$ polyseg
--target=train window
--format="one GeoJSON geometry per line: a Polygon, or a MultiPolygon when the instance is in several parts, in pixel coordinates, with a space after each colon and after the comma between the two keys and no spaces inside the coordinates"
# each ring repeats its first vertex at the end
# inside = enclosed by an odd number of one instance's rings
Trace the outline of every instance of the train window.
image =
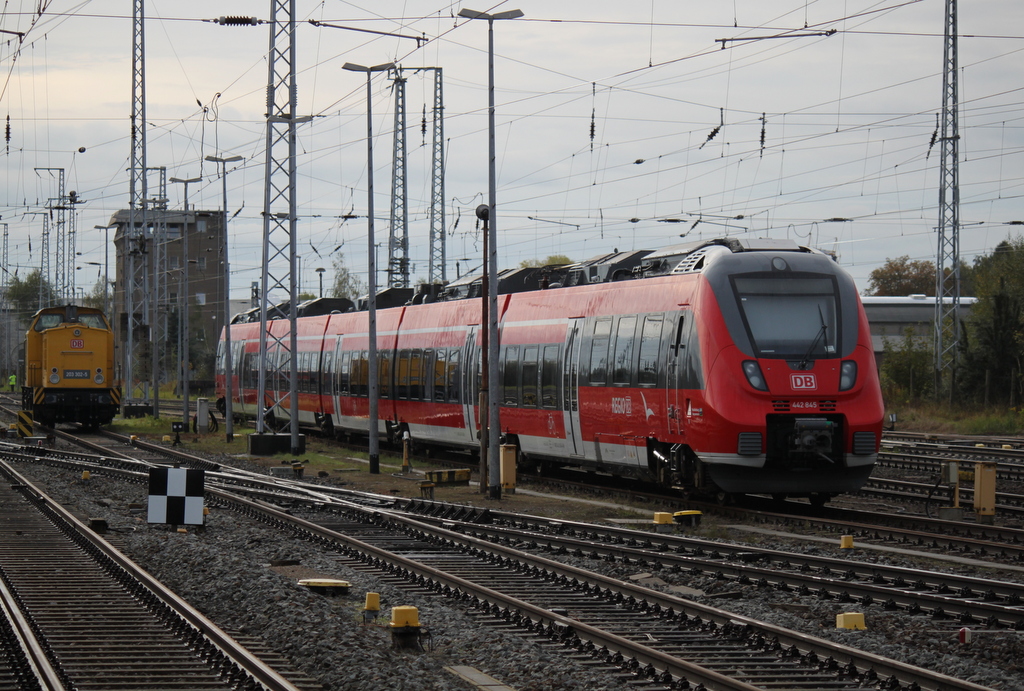
{"type": "Polygon", "coordinates": [[[34,330],[38,332],[59,326],[63,321],[63,315],[57,314],[43,314],[38,317],[34,326],[34,330]]]}
{"type": "Polygon", "coordinates": [[[337,374],[338,376],[338,391],[339,395],[348,395],[350,392],[350,371],[352,353],[349,351],[344,351],[340,353],[340,360],[337,374]]]}
{"type": "Polygon", "coordinates": [[[335,379],[334,374],[335,356],[333,352],[323,354],[322,385],[324,395],[334,395],[335,391],[335,379]]]}
{"type": "Polygon", "coordinates": [[[408,395],[410,399],[417,400],[423,400],[424,396],[423,371],[423,352],[417,348],[410,353],[409,366],[409,388],[408,395]]]}
{"type": "Polygon", "coordinates": [[[83,314],[79,312],[78,319],[79,323],[90,328],[104,329],[108,329],[105,319],[101,314],[91,313],[83,314]]]}
{"type": "Polygon", "coordinates": [[[632,372],[635,368],[634,347],[634,341],[637,318],[633,316],[624,316],[619,319],[613,357],[613,384],[630,384],[632,372]]]}
{"type": "Polygon", "coordinates": [[[433,364],[433,393],[432,400],[440,402],[444,402],[446,398],[447,372],[447,349],[438,349],[433,364]]]}
{"type": "Polygon", "coordinates": [[[391,398],[391,359],[388,353],[377,350],[378,360],[378,370],[379,374],[378,379],[380,398],[391,398]]]}
{"type": "Polygon", "coordinates": [[[405,399],[409,397],[410,371],[410,351],[407,349],[401,349],[398,354],[398,359],[396,375],[396,398],[405,399]]]}
{"type": "Polygon", "coordinates": [[[646,384],[655,385],[658,381],[658,360],[662,329],[663,317],[659,316],[645,316],[641,335],[638,376],[638,384],[642,385],[646,384]]]}
{"type": "Polygon", "coordinates": [[[447,371],[446,369],[447,378],[446,385],[448,402],[459,402],[459,392],[458,388],[459,380],[459,373],[460,351],[456,349],[452,349],[448,352],[447,371]]]}
{"type": "Polygon", "coordinates": [[[838,357],[837,347],[840,342],[837,296],[837,288],[833,277],[808,274],[782,277],[754,274],[734,277],[733,283],[741,312],[757,357],[773,358],[792,357],[808,359],[838,357]]]}
{"type": "Polygon", "coordinates": [[[541,406],[545,408],[558,408],[558,357],[559,345],[548,345],[543,348],[543,362],[541,372],[541,406]]]}
{"type": "Polygon", "coordinates": [[[591,384],[604,384],[607,379],[607,366],[608,348],[611,330],[611,318],[606,318],[595,320],[591,351],[589,380],[591,384]]]}
{"type": "Polygon", "coordinates": [[[504,364],[502,375],[502,405],[509,406],[518,406],[519,360],[519,346],[508,346],[505,353],[504,364]]]}
{"type": "Polygon", "coordinates": [[[368,396],[368,360],[367,353],[369,352],[364,350],[353,353],[352,361],[351,382],[351,386],[352,394],[356,396],[368,396]]]}
{"type": "Polygon", "coordinates": [[[537,407],[538,373],[538,363],[539,347],[535,346],[528,346],[523,348],[522,371],[522,402],[524,406],[537,407]]]}

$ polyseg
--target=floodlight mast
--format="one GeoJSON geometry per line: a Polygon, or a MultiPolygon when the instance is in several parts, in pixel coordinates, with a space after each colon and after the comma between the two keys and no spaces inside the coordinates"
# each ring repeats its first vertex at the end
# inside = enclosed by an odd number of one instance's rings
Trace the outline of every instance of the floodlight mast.
{"type": "MultiPolygon", "coordinates": [[[[462,8],[459,13],[460,17],[471,19],[484,19],[488,21],[488,123],[489,155],[488,181],[489,254],[485,271],[490,274],[486,299],[489,304],[488,342],[489,356],[489,380],[492,386],[497,382],[500,349],[498,323],[497,296],[497,236],[496,191],[495,116],[494,91],[494,53],[493,20],[514,19],[524,16],[523,12],[517,9],[491,14],[462,8]]],[[[498,461],[500,448],[500,414],[498,396],[488,396],[489,418],[488,455],[491,461],[488,474],[489,496],[495,499],[501,499],[500,465],[498,461]]]]}
{"type": "Polygon", "coordinates": [[[342,68],[346,70],[366,73],[367,145],[367,165],[368,187],[367,209],[368,229],[368,294],[367,298],[368,318],[368,438],[369,472],[373,474],[379,474],[379,378],[376,335],[376,278],[374,212],[372,126],[372,95],[371,78],[373,73],[393,69],[397,66],[392,62],[369,67],[346,62],[342,68]]]}

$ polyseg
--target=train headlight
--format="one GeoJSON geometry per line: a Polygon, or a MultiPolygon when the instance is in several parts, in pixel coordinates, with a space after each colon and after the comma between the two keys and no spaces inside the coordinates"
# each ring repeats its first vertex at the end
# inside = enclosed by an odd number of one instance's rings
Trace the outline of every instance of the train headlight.
{"type": "Polygon", "coordinates": [[[856,384],[857,374],[857,364],[853,361],[843,361],[841,364],[839,390],[844,391],[850,390],[856,384]]]}
{"type": "Polygon", "coordinates": [[[758,390],[767,392],[768,388],[764,377],[757,362],[749,360],[743,362],[742,367],[748,381],[752,387],[758,390]]]}
{"type": "Polygon", "coordinates": [[[94,377],[94,382],[99,385],[99,384],[103,384],[104,380],[104,377],[102,373],[97,373],[94,377]]]}
{"type": "Polygon", "coordinates": [[[60,378],[58,374],[56,373],[52,373],[49,377],[49,381],[51,384],[55,384],[59,383],[60,378]]]}

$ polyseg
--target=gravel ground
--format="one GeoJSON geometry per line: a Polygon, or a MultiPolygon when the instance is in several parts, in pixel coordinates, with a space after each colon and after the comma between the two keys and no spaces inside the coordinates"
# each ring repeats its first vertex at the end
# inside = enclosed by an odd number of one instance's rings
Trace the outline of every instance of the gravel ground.
{"type": "MultiPolygon", "coordinates": [[[[129,503],[146,503],[146,487],[97,476],[83,483],[77,473],[32,465],[19,469],[45,486],[47,492],[82,517],[104,517],[123,544],[123,551],[223,628],[260,637],[329,689],[467,689],[472,688],[443,669],[447,665],[470,665],[521,691],[575,689],[618,691],[629,688],[625,681],[588,669],[532,641],[478,624],[460,609],[448,607],[439,598],[410,594],[350,569],[310,547],[229,512],[212,511],[206,530],[179,534],[146,523],[144,516],[128,512],[129,503]],[[431,644],[425,652],[393,652],[385,621],[367,626],[360,622],[365,592],[380,592],[383,614],[396,604],[418,606],[421,624],[432,633],[431,644]],[[345,579],[353,585],[350,595],[327,599],[296,584],[298,578],[312,576],[345,579]],[[301,560],[301,567],[269,567],[274,560],[301,560]]],[[[997,689],[1024,691],[1024,633],[975,631],[975,643],[964,647],[957,642],[958,623],[815,599],[708,578],[658,572],[667,585],[683,585],[706,592],[697,601],[816,636],[855,645],[867,651],[997,689]],[[835,616],[845,611],[864,611],[867,631],[836,630],[835,616]],[[714,597],[725,592],[737,594],[727,598],[714,597]]],[[[625,580],[637,574],[637,568],[569,557],[555,558],[625,580]]],[[[758,538],[761,547],[809,552],[827,551],[841,557],[841,551],[758,538]]],[[[861,553],[846,556],[860,560],[893,560],[892,556],[861,553]]]]}

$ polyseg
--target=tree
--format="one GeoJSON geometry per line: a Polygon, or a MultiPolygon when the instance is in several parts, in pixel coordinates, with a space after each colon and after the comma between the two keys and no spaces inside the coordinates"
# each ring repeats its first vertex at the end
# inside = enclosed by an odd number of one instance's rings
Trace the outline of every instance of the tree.
{"type": "Polygon", "coordinates": [[[334,271],[334,279],[329,292],[330,297],[347,298],[354,302],[367,291],[367,286],[354,274],[348,268],[345,264],[343,255],[339,252],[331,264],[334,271]]]}
{"type": "Polygon", "coordinates": [[[1007,401],[1011,398],[1011,390],[1019,391],[1024,345],[1024,238],[1018,237],[1000,242],[991,255],[981,256],[975,259],[972,274],[978,300],[972,308],[962,343],[962,365],[960,369],[959,384],[964,394],[973,394],[978,400],[1007,401]]]}
{"type": "MultiPolygon", "coordinates": [[[[84,306],[93,307],[101,310],[106,309],[106,303],[107,295],[104,291],[104,280],[101,278],[93,287],[90,292],[84,295],[81,302],[84,306]]],[[[112,319],[112,315],[107,315],[108,319],[112,319]]]]}
{"type": "Polygon", "coordinates": [[[936,275],[935,264],[930,261],[911,260],[909,256],[904,255],[895,259],[888,259],[883,266],[872,271],[869,276],[869,284],[867,294],[877,296],[905,296],[913,294],[935,295],[936,281],[936,275]]]}
{"type": "Polygon", "coordinates": [[[564,255],[557,254],[548,256],[546,259],[542,260],[534,259],[521,261],[519,267],[522,268],[532,268],[556,265],[563,265],[575,263],[571,259],[564,255]]]}
{"type": "Polygon", "coordinates": [[[907,328],[901,340],[893,341],[883,338],[883,353],[880,370],[881,381],[886,399],[894,402],[907,403],[928,396],[933,389],[934,377],[934,361],[932,351],[927,338],[914,335],[913,328],[907,328]]]}
{"type": "Polygon", "coordinates": [[[12,277],[8,287],[8,297],[19,318],[26,320],[42,306],[51,305],[54,297],[52,285],[45,279],[41,277],[40,271],[36,269],[31,272],[22,280],[16,275],[12,277]]]}

